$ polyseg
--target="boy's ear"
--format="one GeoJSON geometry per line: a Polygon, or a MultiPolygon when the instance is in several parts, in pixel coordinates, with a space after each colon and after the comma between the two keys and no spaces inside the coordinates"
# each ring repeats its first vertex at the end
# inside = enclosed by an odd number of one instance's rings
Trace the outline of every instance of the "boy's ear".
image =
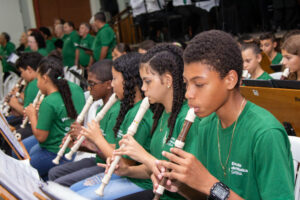
{"type": "Polygon", "coordinates": [[[30,72],[35,72],[35,69],[34,71],[32,67],[28,65],[26,68],[26,70],[28,70],[30,72]]]}
{"type": "Polygon", "coordinates": [[[238,75],[236,71],[234,70],[230,70],[226,76],[224,78],[227,89],[230,90],[234,89],[238,81],[238,75]]]}
{"type": "Polygon", "coordinates": [[[257,59],[259,63],[262,61],[262,54],[260,53],[258,54],[257,55],[257,59]]]}

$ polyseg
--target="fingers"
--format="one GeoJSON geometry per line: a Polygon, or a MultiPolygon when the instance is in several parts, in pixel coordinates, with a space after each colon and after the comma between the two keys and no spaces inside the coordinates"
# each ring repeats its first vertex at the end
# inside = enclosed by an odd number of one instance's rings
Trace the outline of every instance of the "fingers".
{"type": "Polygon", "coordinates": [[[169,161],[160,160],[159,163],[161,166],[162,167],[164,167],[164,171],[165,172],[161,172],[162,174],[166,172],[168,170],[165,170],[166,169],[173,170],[179,172],[181,172],[182,171],[181,166],[176,164],[177,163],[167,162],[169,161]]]}
{"type": "MultiPolygon", "coordinates": [[[[184,164],[185,163],[184,158],[182,158],[178,156],[175,154],[170,153],[165,151],[164,152],[163,150],[162,155],[172,162],[176,163],[180,165],[180,164],[184,164]]],[[[175,149],[175,148],[171,148],[171,150],[172,152],[172,149],[175,149]]],[[[177,150],[177,147],[176,149],[177,150]]]]}
{"type": "Polygon", "coordinates": [[[153,184],[153,191],[154,193],[157,189],[158,185],[158,181],[157,177],[153,174],[152,173],[150,177],[153,184]]]}
{"type": "Polygon", "coordinates": [[[108,167],[107,166],[106,164],[102,163],[97,163],[97,166],[104,168],[108,167]]]}

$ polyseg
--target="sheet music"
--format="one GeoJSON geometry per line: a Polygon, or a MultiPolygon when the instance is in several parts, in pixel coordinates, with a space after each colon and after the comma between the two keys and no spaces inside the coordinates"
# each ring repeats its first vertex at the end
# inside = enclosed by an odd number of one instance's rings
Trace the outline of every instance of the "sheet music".
{"type": "Polygon", "coordinates": [[[79,195],[73,191],[66,187],[60,185],[54,182],[48,181],[46,185],[45,183],[41,188],[43,192],[44,191],[50,198],[62,200],[68,200],[72,199],[77,200],[87,200],[87,199],[79,195]]]}
{"type": "Polygon", "coordinates": [[[38,199],[32,194],[35,192],[42,194],[39,187],[44,184],[40,179],[37,170],[30,166],[29,161],[23,161],[17,160],[5,154],[0,150],[0,184],[8,190],[14,195],[18,198],[23,199],[38,199]]]}
{"type": "Polygon", "coordinates": [[[15,148],[19,155],[20,154],[24,159],[25,155],[25,152],[24,152],[22,147],[11,131],[9,127],[5,117],[3,115],[1,111],[0,113],[0,131],[2,131],[5,135],[9,141],[15,148]]]}

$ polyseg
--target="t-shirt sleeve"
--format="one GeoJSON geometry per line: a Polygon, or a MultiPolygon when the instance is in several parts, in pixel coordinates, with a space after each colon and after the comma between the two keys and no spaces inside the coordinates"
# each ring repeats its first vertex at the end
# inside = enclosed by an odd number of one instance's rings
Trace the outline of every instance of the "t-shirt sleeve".
{"type": "Polygon", "coordinates": [[[80,36],[78,34],[74,34],[71,39],[72,39],[73,45],[75,44],[73,43],[80,43],[80,36]]]}
{"type": "MultiPolygon", "coordinates": [[[[106,129],[104,131],[106,136],[105,139],[106,139],[108,143],[112,144],[116,144],[116,140],[115,135],[113,129],[114,125],[115,126],[117,115],[118,117],[118,112],[114,112],[110,113],[109,119],[107,121],[106,129]]],[[[101,122],[100,125],[101,127],[101,122]]]]}
{"type": "Polygon", "coordinates": [[[102,33],[101,31],[101,40],[102,46],[109,46],[113,40],[114,39],[114,35],[111,31],[106,29],[105,31],[104,29],[102,33]]]}
{"type": "MultiPolygon", "coordinates": [[[[145,124],[145,119],[143,119],[139,126],[135,135],[134,136],[135,140],[148,152],[150,151],[150,131],[149,127],[146,122],[145,124]]],[[[124,155],[123,157],[128,159],[132,159],[128,156],[124,155]]]]}
{"type": "Polygon", "coordinates": [[[46,102],[42,102],[39,109],[38,118],[37,127],[35,128],[42,130],[49,131],[52,125],[54,118],[55,120],[55,116],[54,109],[46,102]]]}
{"type": "Polygon", "coordinates": [[[262,199],[283,199],[294,199],[293,195],[294,191],[294,180],[293,165],[292,156],[290,152],[290,147],[289,142],[284,132],[277,129],[271,129],[266,133],[260,136],[257,141],[254,148],[254,154],[255,168],[258,185],[261,195],[262,199]]]}

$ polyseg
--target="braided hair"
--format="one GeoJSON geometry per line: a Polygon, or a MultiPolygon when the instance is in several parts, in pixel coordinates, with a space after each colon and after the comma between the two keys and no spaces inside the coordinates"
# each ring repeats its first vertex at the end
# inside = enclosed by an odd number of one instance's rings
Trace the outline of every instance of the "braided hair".
{"type": "MultiPolygon", "coordinates": [[[[172,112],[168,120],[168,127],[170,131],[167,140],[168,142],[172,136],[176,120],[177,117],[181,109],[184,100],[185,90],[185,85],[183,81],[183,73],[184,65],[182,57],[183,53],[181,48],[171,44],[159,44],[147,51],[147,53],[142,56],[141,61],[141,65],[146,64],[148,65],[155,71],[160,75],[164,74],[164,73],[168,72],[172,75],[173,81],[173,86],[172,112]]],[[[154,121],[151,132],[153,134],[158,124],[159,119],[164,111],[164,106],[161,104],[157,104],[154,113],[153,117],[154,121]]]]}
{"type": "Polygon", "coordinates": [[[67,112],[68,117],[75,119],[77,118],[77,113],[74,106],[73,102],[71,98],[71,92],[68,83],[63,77],[64,72],[63,71],[63,65],[61,60],[54,56],[50,56],[43,58],[39,64],[37,72],[41,75],[45,75],[46,74],[51,80],[54,85],[58,88],[59,92],[61,95],[65,105],[67,112]]]}
{"type": "Polygon", "coordinates": [[[136,95],[136,91],[135,88],[138,87],[143,97],[143,93],[141,89],[142,85],[142,81],[139,75],[139,63],[141,55],[138,53],[134,52],[130,52],[130,53],[123,55],[115,60],[113,64],[114,69],[122,74],[124,80],[123,83],[123,92],[124,90],[123,98],[121,101],[120,110],[119,114],[117,118],[116,123],[113,129],[116,137],[119,129],[123,120],[124,120],[125,116],[129,109],[131,109],[134,105],[134,100],[136,95]]]}

